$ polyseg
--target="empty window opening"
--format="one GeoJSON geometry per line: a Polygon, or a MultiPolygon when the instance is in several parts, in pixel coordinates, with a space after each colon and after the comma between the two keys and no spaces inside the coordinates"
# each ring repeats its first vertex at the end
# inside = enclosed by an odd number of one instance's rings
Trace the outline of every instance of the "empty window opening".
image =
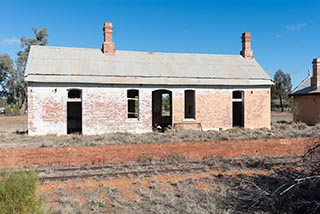
{"type": "Polygon", "coordinates": [[[68,93],[68,99],[81,99],[81,91],[79,90],[70,90],[68,93]]]}
{"type": "Polygon", "coordinates": [[[76,133],[82,134],[82,105],[81,94],[81,90],[73,89],[68,92],[67,111],[67,134],[76,133]]]}
{"type": "Polygon", "coordinates": [[[169,128],[170,129],[172,125],[172,92],[168,90],[157,90],[152,92],[152,125],[154,129],[158,130],[163,131],[169,128]]]}
{"type": "Polygon", "coordinates": [[[233,93],[233,97],[231,98],[236,99],[240,99],[241,102],[242,100],[243,92],[241,91],[234,91],[233,93]]]}
{"type": "Polygon", "coordinates": [[[195,119],[195,91],[193,90],[186,90],[185,93],[185,119],[195,119]]]}
{"type": "Polygon", "coordinates": [[[139,118],[139,91],[137,90],[129,90],[127,91],[128,109],[128,118],[139,118]]]}
{"type": "Polygon", "coordinates": [[[233,113],[232,117],[233,123],[233,127],[244,127],[244,102],[243,91],[234,91],[232,95],[232,108],[233,113]]]}

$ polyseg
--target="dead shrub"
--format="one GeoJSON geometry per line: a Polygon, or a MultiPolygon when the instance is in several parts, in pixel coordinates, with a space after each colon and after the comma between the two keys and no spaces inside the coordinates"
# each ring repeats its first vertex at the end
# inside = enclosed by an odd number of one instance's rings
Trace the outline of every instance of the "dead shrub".
{"type": "Polygon", "coordinates": [[[156,157],[150,156],[140,156],[139,158],[138,156],[137,162],[140,164],[150,164],[157,161],[155,158],[156,157]]]}
{"type": "MultiPolygon", "coordinates": [[[[303,161],[304,170],[300,170],[293,168],[278,171],[269,175],[262,175],[251,177],[238,176],[236,181],[234,179],[232,184],[233,190],[226,200],[229,204],[227,207],[236,206],[236,210],[240,212],[250,213],[291,214],[299,214],[320,213],[320,163],[320,144],[318,139],[312,145],[300,161],[303,161]]],[[[299,129],[305,129],[304,124],[299,129]]]]}
{"type": "Polygon", "coordinates": [[[187,161],[188,159],[188,158],[181,154],[177,153],[171,153],[173,154],[163,156],[160,158],[160,162],[168,162],[172,163],[179,162],[187,161]]]}

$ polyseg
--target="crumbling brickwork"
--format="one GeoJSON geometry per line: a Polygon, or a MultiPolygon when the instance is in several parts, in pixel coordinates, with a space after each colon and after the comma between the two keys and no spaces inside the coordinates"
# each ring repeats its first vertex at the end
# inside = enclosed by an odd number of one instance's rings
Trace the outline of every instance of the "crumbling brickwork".
{"type": "Polygon", "coordinates": [[[62,87],[46,86],[41,85],[36,87],[28,87],[28,131],[31,135],[36,134],[66,134],[66,106],[67,98],[65,95],[66,92],[62,87]]]}
{"type": "MultiPolygon", "coordinates": [[[[28,90],[29,100],[29,107],[28,126],[30,135],[45,134],[66,134],[67,130],[67,113],[68,91],[75,88],[81,90],[82,95],[81,99],[82,105],[82,134],[88,135],[115,132],[132,132],[139,133],[152,131],[152,92],[160,88],[134,86],[130,87],[110,86],[84,86],[80,85],[74,86],[60,85],[56,85],[46,86],[29,86],[28,90]],[[127,91],[130,89],[135,89],[139,91],[139,118],[128,118],[127,106],[128,104],[127,91]]],[[[222,88],[165,88],[172,93],[172,125],[191,122],[197,123],[201,124],[203,130],[232,128],[232,92],[240,89],[222,88]],[[195,94],[195,119],[185,119],[184,94],[185,90],[194,90],[195,94]]],[[[270,127],[270,88],[256,89],[241,89],[244,93],[244,128],[251,128],[270,127]]]]}

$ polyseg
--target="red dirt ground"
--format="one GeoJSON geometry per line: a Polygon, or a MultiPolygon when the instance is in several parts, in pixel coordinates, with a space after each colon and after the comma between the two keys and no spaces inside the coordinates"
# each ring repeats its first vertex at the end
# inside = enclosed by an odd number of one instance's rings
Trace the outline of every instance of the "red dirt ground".
{"type": "Polygon", "coordinates": [[[25,167],[48,166],[55,166],[99,164],[108,163],[131,162],[136,161],[141,157],[151,157],[160,158],[164,156],[168,156],[175,153],[186,157],[190,159],[201,159],[208,156],[219,157],[238,157],[246,155],[249,156],[260,156],[271,155],[275,156],[284,155],[300,155],[305,153],[308,144],[316,139],[298,138],[296,139],[283,139],[234,141],[186,143],[148,144],[115,145],[97,146],[66,147],[60,148],[37,148],[15,149],[6,149],[0,150],[0,168],[14,168],[25,167]]]}
{"type": "Polygon", "coordinates": [[[1,132],[6,133],[13,133],[17,131],[26,131],[27,129],[27,117],[26,115],[22,115],[20,116],[0,116],[0,134],[1,132]]]}

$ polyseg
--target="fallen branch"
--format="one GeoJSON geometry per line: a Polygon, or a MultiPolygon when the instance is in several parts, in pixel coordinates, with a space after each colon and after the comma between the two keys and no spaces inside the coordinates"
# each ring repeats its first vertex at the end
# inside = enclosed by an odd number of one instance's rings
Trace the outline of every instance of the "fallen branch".
{"type": "Polygon", "coordinates": [[[303,182],[307,180],[310,180],[316,178],[320,178],[320,176],[309,176],[307,177],[295,179],[295,182],[298,182],[290,186],[282,192],[279,194],[281,195],[285,194],[287,192],[291,189],[298,185],[299,185],[303,182]]]}

